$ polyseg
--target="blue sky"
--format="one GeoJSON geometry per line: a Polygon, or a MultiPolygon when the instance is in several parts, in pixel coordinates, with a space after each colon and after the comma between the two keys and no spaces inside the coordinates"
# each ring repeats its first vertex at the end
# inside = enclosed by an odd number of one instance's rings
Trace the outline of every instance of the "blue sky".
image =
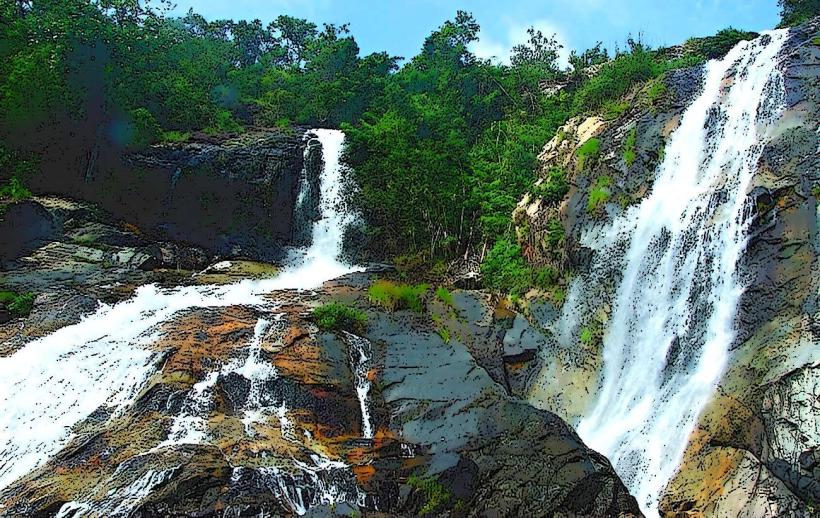
{"type": "Polygon", "coordinates": [[[771,28],[778,23],[777,0],[470,0],[393,0],[176,0],[175,14],[185,13],[190,7],[207,18],[260,19],[266,23],[280,14],[290,14],[315,22],[350,23],[352,32],[364,53],[385,50],[392,54],[410,58],[417,53],[425,36],[461,9],[472,12],[482,27],[481,39],[473,49],[479,56],[506,59],[511,46],[526,39],[526,28],[532,25],[547,33],[555,33],[567,49],[586,49],[601,39],[610,50],[617,44],[623,46],[628,34],[642,33],[644,41],[654,46],[679,43],[691,36],[710,35],[727,26],[757,31],[771,28]]]}

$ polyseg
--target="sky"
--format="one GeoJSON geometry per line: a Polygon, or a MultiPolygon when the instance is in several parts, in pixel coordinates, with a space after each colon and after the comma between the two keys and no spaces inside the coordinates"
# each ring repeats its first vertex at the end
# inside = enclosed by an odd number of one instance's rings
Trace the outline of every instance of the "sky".
{"type": "Polygon", "coordinates": [[[564,47],[562,58],[565,62],[570,49],[585,50],[601,40],[610,51],[616,46],[624,47],[628,35],[641,35],[643,41],[655,47],[680,43],[690,37],[710,35],[728,26],[757,31],[773,28],[779,22],[777,0],[458,0],[175,0],[176,6],[172,14],[184,14],[190,7],[209,19],[260,19],[266,23],[283,14],[304,18],[316,23],[350,23],[351,32],[364,54],[387,50],[391,55],[409,58],[417,54],[425,37],[461,9],[473,13],[482,28],[480,39],[471,49],[480,57],[504,61],[508,59],[510,47],[527,40],[526,29],[532,25],[546,34],[555,34],[564,47]]]}

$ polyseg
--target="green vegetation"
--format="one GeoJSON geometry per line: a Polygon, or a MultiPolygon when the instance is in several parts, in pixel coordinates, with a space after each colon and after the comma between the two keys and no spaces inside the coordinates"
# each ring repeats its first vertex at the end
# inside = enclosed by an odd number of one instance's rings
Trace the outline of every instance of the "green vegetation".
{"type": "Polygon", "coordinates": [[[442,511],[447,505],[451,503],[453,496],[450,491],[439,482],[431,477],[420,477],[412,474],[407,480],[407,484],[411,487],[421,492],[424,497],[424,503],[422,507],[419,511],[420,516],[429,515],[442,511]]]}
{"type": "Polygon", "coordinates": [[[360,334],[364,332],[368,323],[368,319],[367,314],[362,311],[342,303],[330,303],[314,308],[313,318],[319,328],[325,331],[348,331],[354,333],[360,334]]]}
{"type": "Polygon", "coordinates": [[[12,177],[7,184],[0,187],[0,198],[8,198],[14,201],[19,201],[30,198],[32,194],[29,190],[25,188],[17,177],[12,177]]]}
{"type": "Polygon", "coordinates": [[[537,185],[533,190],[536,195],[541,197],[547,203],[552,204],[560,202],[565,197],[569,190],[569,186],[566,180],[566,172],[563,168],[553,167],[548,172],[546,177],[542,183],[537,185]]]}
{"type": "Polygon", "coordinates": [[[657,79],[650,82],[644,92],[646,104],[652,112],[652,113],[656,115],[658,106],[669,94],[668,88],[665,82],[661,79],[657,79]]]}
{"type": "Polygon", "coordinates": [[[582,346],[587,347],[594,346],[598,346],[603,342],[604,326],[599,320],[593,320],[580,330],[579,336],[579,340],[582,346]]]}
{"type": "Polygon", "coordinates": [[[611,179],[607,176],[602,176],[597,179],[590,191],[587,207],[587,211],[591,213],[599,210],[602,206],[608,202],[611,196],[610,185],[611,187],[611,179]]]}
{"type": "Polygon", "coordinates": [[[15,318],[24,317],[28,316],[33,308],[35,297],[32,292],[18,293],[10,291],[0,291],[0,306],[4,308],[15,318]]]}
{"type": "Polygon", "coordinates": [[[714,36],[702,38],[694,38],[687,41],[684,48],[691,54],[699,56],[705,59],[719,59],[726,55],[740,41],[755,39],[759,35],[753,32],[737,30],[731,27],[720,31],[714,36]]]}
{"type": "Polygon", "coordinates": [[[185,132],[173,130],[163,132],[162,141],[168,143],[178,143],[187,142],[190,137],[190,132],[185,132]]]}
{"type": "MultiPolygon", "coordinates": [[[[571,116],[597,113],[612,120],[636,106],[636,92],[646,83],[675,68],[692,65],[721,52],[749,34],[729,29],[712,38],[692,40],[682,56],[674,59],[631,38],[612,58],[600,43],[583,52],[571,52],[569,69],[560,66],[557,37],[530,28],[527,41],[513,48],[507,65],[496,65],[470,52],[481,30],[473,16],[461,10],[426,37],[416,55],[404,61],[381,51],[363,56],[347,25],[318,24],[282,14],[266,25],[259,20],[207,20],[192,10],[180,18],[170,17],[167,0],[152,3],[136,0],[38,0],[1,3],[0,13],[3,35],[0,57],[0,186],[15,178],[33,190],[84,186],[101,148],[130,152],[156,142],[186,142],[193,133],[236,134],[250,125],[276,127],[290,133],[297,124],[341,128],[348,134],[344,158],[358,187],[349,191],[349,201],[362,215],[373,250],[387,258],[407,257],[406,267],[398,266],[401,278],[437,281],[453,258],[485,257],[491,264],[514,240],[510,216],[524,193],[531,192],[557,204],[569,192],[567,172],[556,168],[535,188],[537,157],[543,146],[571,116]],[[42,150],[72,150],[60,160],[75,167],[44,180],[35,177],[56,160],[42,150]],[[544,84],[564,86],[560,89],[543,88],[544,84]]],[[[520,293],[535,276],[517,250],[524,273],[517,272],[517,265],[485,264],[494,289],[520,293]]],[[[581,171],[598,156],[600,142],[595,138],[579,148],[577,166],[581,171]]],[[[782,5],[789,16],[806,14],[818,0],[794,0],[782,5]]],[[[665,94],[660,80],[646,94],[651,106],[665,94]]],[[[564,239],[556,227],[548,232],[550,246],[560,246],[564,239]]],[[[596,208],[608,195],[601,189],[590,198],[596,208]]]]}
{"type": "Polygon", "coordinates": [[[618,118],[628,111],[631,106],[629,102],[623,101],[615,101],[611,100],[605,102],[602,109],[603,115],[605,120],[610,121],[614,120],[618,118]]]}
{"type": "Polygon", "coordinates": [[[519,245],[504,239],[497,241],[488,254],[481,266],[481,270],[485,286],[496,291],[518,295],[523,294],[532,284],[532,272],[524,260],[519,245]]]}
{"type": "Polygon", "coordinates": [[[565,230],[562,221],[558,216],[548,219],[546,230],[546,239],[548,244],[553,248],[557,248],[563,244],[565,239],[565,230]]]}
{"type": "Polygon", "coordinates": [[[633,127],[628,133],[624,141],[623,156],[624,161],[628,167],[631,167],[637,158],[636,150],[637,132],[637,127],[633,127]]]}
{"type": "Polygon", "coordinates": [[[794,26],[809,20],[814,17],[820,15],[820,0],[778,0],[778,4],[781,9],[781,27],[794,26]]]}
{"type": "Polygon", "coordinates": [[[386,280],[378,280],[371,285],[368,290],[369,299],[372,303],[392,312],[404,309],[408,309],[420,313],[425,310],[424,297],[429,289],[429,285],[425,284],[413,285],[399,284],[386,280]]]}
{"type": "Polygon", "coordinates": [[[577,167],[579,171],[583,171],[586,165],[588,165],[588,161],[594,160],[600,154],[600,140],[597,138],[591,138],[582,144],[576,151],[577,163],[577,167]]]}
{"type": "Polygon", "coordinates": [[[445,287],[441,286],[435,289],[435,296],[440,300],[448,307],[455,310],[455,302],[452,293],[445,287]]]}

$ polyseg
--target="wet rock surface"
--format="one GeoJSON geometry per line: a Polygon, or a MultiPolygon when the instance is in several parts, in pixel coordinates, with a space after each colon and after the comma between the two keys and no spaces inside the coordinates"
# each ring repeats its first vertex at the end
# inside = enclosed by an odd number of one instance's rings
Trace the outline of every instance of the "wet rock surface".
{"type": "Polygon", "coordinates": [[[818,389],[820,354],[817,321],[820,286],[817,187],[820,183],[820,157],[817,153],[816,121],[820,118],[820,47],[812,39],[820,29],[820,19],[794,29],[783,53],[787,109],[782,118],[780,132],[766,148],[753,183],[756,211],[748,247],[740,268],[747,288],[741,300],[737,323],[737,334],[729,365],[692,438],[678,476],[670,484],[661,507],[671,512],[694,510],[717,515],[760,516],[813,516],[820,492],[820,480],[814,466],[814,452],[820,442],[820,393],[818,389]]]}
{"type": "Polygon", "coordinates": [[[638,507],[604,457],[588,449],[558,416],[536,409],[510,393],[504,370],[504,335],[521,337],[513,314],[499,313],[491,298],[478,292],[454,292],[454,307],[431,298],[424,313],[386,313],[370,305],[365,294],[373,275],[363,272],[332,281],[316,292],[272,292],[264,306],[205,307],[186,310],[156,328],[150,344],[158,369],[141,388],[133,404],[119,410],[103,406],[73,428],[73,439],[54,458],[0,492],[0,516],[82,516],[89,512],[115,516],[238,516],[271,514],[349,515],[359,511],[393,516],[434,515],[466,516],[579,515],[598,516],[639,515],[638,507]],[[321,332],[311,320],[312,308],[329,301],[343,301],[367,312],[370,324],[362,337],[370,346],[365,378],[370,384],[367,404],[372,437],[366,437],[364,416],[356,388],[361,372],[353,365],[350,334],[321,332]],[[442,338],[438,325],[452,330],[449,340],[442,338]]]}

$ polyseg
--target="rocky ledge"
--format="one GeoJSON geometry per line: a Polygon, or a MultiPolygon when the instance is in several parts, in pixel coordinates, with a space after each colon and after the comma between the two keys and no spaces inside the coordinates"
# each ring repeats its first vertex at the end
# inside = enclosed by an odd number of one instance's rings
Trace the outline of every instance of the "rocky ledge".
{"type": "MultiPolygon", "coordinates": [[[[422,313],[406,311],[388,312],[370,304],[366,294],[373,275],[361,272],[330,282],[316,292],[274,291],[263,305],[191,308],[154,328],[147,348],[156,367],[131,404],[124,408],[102,406],[72,429],[72,439],[54,458],[0,491],[0,514],[12,516],[78,516],[91,512],[112,516],[246,516],[264,514],[352,515],[363,512],[395,516],[639,516],[638,507],[604,457],[585,447],[576,434],[554,414],[536,409],[512,394],[509,373],[521,353],[522,326],[514,314],[481,292],[455,291],[451,305],[430,296],[422,313]],[[313,321],[313,308],[328,302],[343,302],[367,313],[369,324],[357,334],[321,331],[313,321]]],[[[238,266],[223,262],[203,275],[213,276],[238,266]]]]}

